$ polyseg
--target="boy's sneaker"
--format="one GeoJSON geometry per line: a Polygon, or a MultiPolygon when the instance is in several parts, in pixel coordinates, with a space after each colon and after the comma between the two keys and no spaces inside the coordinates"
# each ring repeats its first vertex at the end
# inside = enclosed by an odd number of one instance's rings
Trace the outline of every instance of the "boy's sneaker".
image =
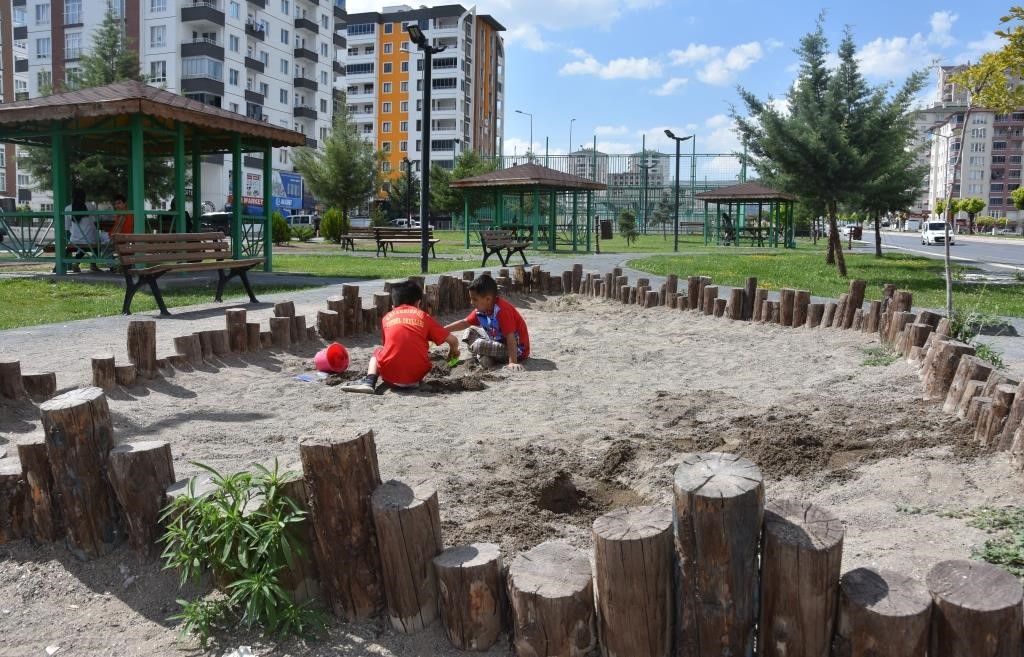
{"type": "Polygon", "coordinates": [[[365,376],[363,378],[353,381],[341,386],[341,390],[347,392],[370,394],[374,394],[377,378],[372,376],[365,376]]]}

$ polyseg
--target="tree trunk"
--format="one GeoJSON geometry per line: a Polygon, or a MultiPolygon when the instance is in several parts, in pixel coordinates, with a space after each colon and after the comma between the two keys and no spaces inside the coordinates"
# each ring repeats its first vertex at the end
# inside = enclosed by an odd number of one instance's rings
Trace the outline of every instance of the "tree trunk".
{"type": "Polygon", "coordinates": [[[1018,579],[1003,569],[984,562],[960,560],[938,562],[928,573],[926,581],[934,601],[929,654],[944,657],[1020,657],[1022,643],[1022,588],[1018,579]]]}
{"type": "Polygon", "coordinates": [[[164,441],[148,441],[122,444],[111,450],[108,462],[110,482],[119,502],[128,533],[129,545],[141,554],[150,557],[155,556],[158,549],[157,541],[163,533],[159,521],[165,498],[165,489],[175,481],[172,455],[169,443],[164,441]]]}
{"type": "Polygon", "coordinates": [[[125,387],[135,386],[137,379],[137,373],[136,366],[132,364],[127,364],[125,365],[119,365],[115,366],[115,377],[118,384],[125,387]]]}
{"type": "Polygon", "coordinates": [[[19,361],[14,359],[0,359],[0,396],[14,400],[18,400],[25,397],[25,393],[19,361]]]}
{"type": "Polygon", "coordinates": [[[91,360],[92,380],[92,386],[106,390],[110,390],[116,386],[115,362],[115,356],[108,354],[93,356],[91,360]]]}
{"type": "Polygon", "coordinates": [[[844,574],[840,581],[840,598],[836,632],[834,657],[926,657],[933,600],[926,588],[916,580],[895,572],[865,568],[858,568],[844,574]]]}
{"type": "Polygon", "coordinates": [[[490,542],[448,548],[432,560],[438,581],[439,607],[445,633],[452,645],[461,650],[485,651],[495,644],[504,629],[507,607],[502,560],[499,546],[490,542]]]}
{"type": "Polygon", "coordinates": [[[882,245],[882,240],[880,232],[880,213],[876,213],[874,220],[875,236],[874,240],[875,246],[875,258],[883,258],[882,245]]]}
{"type": "MultiPolygon", "coordinates": [[[[53,372],[45,372],[41,373],[24,373],[22,376],[22,383],[28,397],[33,400],[39,402],[45,401],[56,394],[57,383],[56,374],[53,372]]],[[[111,379],[113,382],[113,375],[111,379]]]]}
{"type": "Polygon", "coordinates": [[[837,204],[835,200],[831,200],[828,205],[829,235],[829,255],[826,259],[826,264],[835,264],[840,277],[847,278],[847,270],[838,229],[837,220],[837,204]]]}

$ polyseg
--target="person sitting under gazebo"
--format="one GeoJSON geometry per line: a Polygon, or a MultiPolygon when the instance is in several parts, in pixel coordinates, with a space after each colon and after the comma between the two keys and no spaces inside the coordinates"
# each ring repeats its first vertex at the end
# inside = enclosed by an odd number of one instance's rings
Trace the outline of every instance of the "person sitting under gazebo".
{"type": "MultiPolygon", "coordinates": [[[[90,252],[96,255],[100,255],[101,249],[110,243],[110,237],[104,232],[100,232],[97,228],[95,216],[78,214],[74,215],[67,214],[73,212],[86,212],[96,209],[86,202],[86,194],[83,188],[75,188],[72,193],[72,202],[65,207],[65,225],[69,232],[69,242],[75,249],[74,260],[81,260],[90,252]]],[[[101,271],[96,263],[90,263],[90,271],[95,272],[101,271]]],[[[77,272],[81,271],[79,263],[75,263],[72,267],[72,271],[77,272]]]]}

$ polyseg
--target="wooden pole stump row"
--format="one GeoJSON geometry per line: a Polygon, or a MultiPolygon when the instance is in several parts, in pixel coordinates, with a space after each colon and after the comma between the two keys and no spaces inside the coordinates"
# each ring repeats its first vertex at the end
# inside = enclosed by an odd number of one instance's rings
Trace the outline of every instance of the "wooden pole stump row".
{"type": "Polygon", "coordinates": [[[549,541],[519,555],[513,562],[509,570],[508,585],[513,627],[513,647],[516,655],[543,657],[588,657],[598,646],[595,623],[593,583],[590,560],[586,552],[561,542],[549,541]]]}
{"type": "Polygon", "coordinates": [[[927,574],[926,583],[934,601],[929,654],[949,657],[1020,657],[1022,645],[1022,599],[1024,595],[1020,582],[1005,570],[984,562],[960,560],[938,562],[927,574]]]}
{"type": "Polygon", "coordinates": [[[942,408],[945,413],[954,413],[968,383],[973,380],[985,381],[993,369],[988,363],[973,355],[966,355],[961,358],[953,378],[942,408]]]}
{"type": "Polygon", "coordinates": [[[324,593],[335,614],[347,620],[364,620],[376,615],[384,606],[384,589],[370,497],[381,484],[373,431],[371,430],[348,440],[333,439],[334,431],[303,439],[298,446],[312,511],[312,519],[317,538],[315,553],[324,593]]]}
{"type": "Polygon", "coordinates": [[[790,500],[776,500],[767,504],[764,514],[764,529],[762,545],[762,591],[759,640],[762,655],[769,657],[828,655],[831,646],[837,604],[844,532],[841,521],[829,511],[808,503],[790,500]]]}
{"type": "Polygon", "coordinates": [[[13,400],[18,400],[23,399],[26,395],[23,384],[20,361],[12,359],[0,359],[0,396],[13,400]]]}
{"type": "Polygon", "coordinates": [[[703,295],[701,309],[704,315],[711,315],[714,313],[715,303],[718,298],[718,287],[711,285],[704,285],[702,293],[703,295]]]}
{"type": "Polygon", "coordinates": [[[22,468],[18,460],[5,458],[0,460],[0,544],[8,543],[19,539],[25,536],[27,529],[26,506],[26,493],[25,488],[22,484],[22,468]]]}
{"type": "Polygon", "coordinates": [[[867,568],[859,568],[845,573],[840,580],[840,593],[834,652],[834,657],[854,657],[871,655],[875,657],[925,657],[928,653],[929,632],[932,609],[932,599],[927,589],[917,581],[898,573],[867,568]]]}
{"type": "Polygon", "coordinates": [[[499,546],[491,543],[478,543],[469,545],[452,547],[433,558],[433,564],[437,579],[439,609],[446,636],[453,646],[461,650],[485,651],[495,644],[504,630],[507,607],[502,559],[499,546]]]}
{"type": "Polygon", "coordinates": [[[758,289],[757,284],[759,280],[755,277],[746,277],[744,287],[744,301],[741,319],[747,321],[753,319],[755,299],[758,289]]]}
{"type": "Polygon", "coordinates": [[[779,323],[787,327],[792,326],[795,303],[796,290],[791,288],[783,288],[780,292],[780,316],[779,323]]]}
{"type": "Polygon", "coordinates": [[[172,454],[169,443],[163,440],[120,444],[110,451],[108,459],[109,479],[121,509],[128,534],[128,541],[132,548],[146,556],[154,557],[158,549],[157,542],[162,533],[159,520],[164,504],[166,488],[175,482],[172,454]]]}
{"type": "Polygon", "coordinates": [[[35,373],[23,373],[22,378],[23,387],[28,397],[34,401],[41,402],[53,397],[56,393],[57,385],[56,373],[52,372],[45,372],[35,373]]]}
{"type": "Polygon", "coordinates": [[[764,288],[758,288],[755,293],[754,303],[752,313],[752,321],[758,322],[763,321],[763,315],[764,303],[767,299],[768,295],[768,290],[764,288]]]}
{"type": "Polygon", "coordinates": [[[880,301],[874,300],[871,301],[866,321],[863,325],[863,331],[871,333],[877,333],[878,331],[882,302],[880,301]]]}
{"type": "Polygon", "coordinates": [[[156,376],[157,368],[156,359],[156,323],[152,320],[130,320],[127,331],[127,347],[128,359],[136,368],[137,378],[150,379],[156,376]]]}
{"type": "Polygon", "coordinates": [[[91,387],[69,391],[43,403],[40,410],[56,498],[67,529],[68,549],[80,560],[99,557],[112,551],[121,537],[120,520],[114,493],[109,483],[107,460],[113,445],[113,430],[106,398],[99,388],[91,387]]]}
{"type": "Polygon", "coordinates": [[[91,357],[92,386],[105,390],[109,390],[115,388],[117,384],[115,366],[115,357],[110,354],[104,354],[91,357]]]}
{"type": "Polygon", "coordinates": [[[924,382],[925,390],[925,399],[936,400],[944,400],[950,387],[961,357],[965,355],[973,355],[975,351],[974,347],[958,341],[949,340],[939,343],[939,347],[935,356],[932,360],[924,382]]]}
{"type": "Polygon", "coordinates": [[[811,298],[809,291],[805,290],[795,290],[794,305],[792,320],[790,326],[796,328],[806,326],[808,315],[811,298]]]}
{"type": "Polygon", "coordinates": [[[835,302],[827,302],[824,309],[824,313],[820,323],[820,327],[831,327],[834,321],[836,315],[838,304],[835,302]]]}
{"type": "MultiPolygon", "coordinates": [[[[38,543],[47,543],[56,541],[63,534],[63,525],[55,496],[54,481],[45,439],[40,439],[18,445],[18,454],[28,507],[26,514],[26,534],[38,543]]],[[[5,513],[0,505],[0,514],[5,513]]]]}
{"type": "Polygon", "coordinates": [[[700,296],[700,276],[689,276],[687,279],[687,287],[688,309],[693,310],[697,309],[700,296]]]}
{"type": "Polygon", "coordinates": [[[808,313],[806,323],[806,328],[816,328],[820,326],[824,318],[825,308],[825,304],[821,303],[811,303],[808,307],[808,313]]]}
{"type": "Polygon", "coordinates": [[[261,326],[259,322],[247,322],[246,329],[247,351],[250,353],[257,353],[263,349],[263,345],[261,335],[261,326]]]}
{"type": "Polygon", "coordinates": [[[739,287],[730,289],[730,296],[728,302],[728,318],[734,320],[742,320],[745,306],[745,291],[739,287]]]}
{"type": "Polygon", "coordinates": [[[596,519],[592,527],[596,578],[598,622],[603,654],[613,657],[670,657],[672,649],[673,607],[673,561],[672,510],[670,506],[656,507],[620,508],[596,519]]]}
{"type": "Polygon", "coordinates": [[[1004,450],[1009,449],[1012,444],[1014,434],[1018,427],[1024,426],[1024,380],[1017,385],[1014,396],[1014,400],[1007,416],[999,442],[999,449],[1004,450]]]}
{"type": "Polygon", "coordinates": [[[287,348],[291,346],[292,342],[291,338],[292,324],[292,317],[278,317],[276,316],[269,319],[270,330],[272,337],[272,345],[276,347],[287,348]]]}
{"type": "Polygon", "coordinates": [[[995,387],[990,396],[991,402],[981,413],[976,424],[975,438],[981,445],[986,446],[994,443],[998,447],[999,439],[1003,430],[1003,424],[1008,415],[1016,393],[1017,387],[1011,384],[1000,384],[995,387]]]}
{"type": "Polygon", "coordinates": [[[842,293],[837,302],[836,308],[831,322],[826,326],[830,328],[843,328],[843,324],[848,303],[849,295],[848,293],[842,293]]]}
{"type": "Polygon", "coordinates": [[[436,574],[431,560],[443,550],[440,526],[439,508],[436,490],[429,482],[417,482],[411,485],[393,479],[383,484],[373,492],[371,499],[373,517],[380,554],[382,578],[386,595],[388,613],[393,628],[404,633],[412,633],[428,627],[438,616],[438,594],[436,574]]]}
{"type": "Polygon", "coordinates": [[[228,337],[230,351],[237,354],[246,353],[248,350],[248,341],[247,314],[245,309],[234,308],[225,311],[226,330],[228,337]]]}
{"type": "Polygon", "coordinates": [[[173,341],[176,353],[180,355],[185,356],[189,363],[194,364],[202,363],[204,357],[201,340],[199,335],[194,333],[185,336],[175,337],[173,341]]]}
{"type": "Polygon", "coordinates": [[[698,657],[706,654],[706,647],[715,646],[715,654],[753,655],[757,604],[758,545],[760,540],[764,505],[763,476],[755,464],[738,456],[717,452],[692,454],[685,457],[676,471],[673,486],[679,590],[676,599],[679,605],[676,639],[678,657],[698,657]]]}

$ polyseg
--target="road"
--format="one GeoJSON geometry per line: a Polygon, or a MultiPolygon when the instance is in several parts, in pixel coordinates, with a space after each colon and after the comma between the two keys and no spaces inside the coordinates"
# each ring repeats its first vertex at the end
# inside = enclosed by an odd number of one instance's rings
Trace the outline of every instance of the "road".
{"type": "MultiPolygon", "coordinates": [[[[958,235],[951,247],[951,257],[955,262],[975,264],[981,268],[1008,273],[1018,270],[1024,271],[1024,240],[1015,240],[958,235]]],[[[901,233],[882,230],[883,250],[893,249],[940,259],[944,258],[944,247],[940,245],[927,246],[922,244],[918,233],[901,233]]],[[[873,247],[874,241],[874,231],[865,230],[864,241],[868,246],[873,247]]]]}

